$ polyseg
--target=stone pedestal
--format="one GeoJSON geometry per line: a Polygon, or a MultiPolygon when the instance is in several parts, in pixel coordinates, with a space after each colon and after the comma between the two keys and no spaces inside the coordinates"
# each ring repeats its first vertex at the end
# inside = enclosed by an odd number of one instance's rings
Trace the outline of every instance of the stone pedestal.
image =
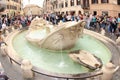
{"type": "Polygon", "coordinates": [[[116,40],[116,43],[119,47],[120,45],[120,38],[119,36],[116,40]]]}
{"type": "Polygon", "coordinates": [[[31,80],[33,78],[33,74],[32,70],[31,70],[33,66],[32,65],[30,61],[28,60],[23,60],[21,65],[22,73],[23,71],[23,76],[26,80],[27,79],[31,80]]]}
{"type": "Polygon", "coordinates": [[[15,30],[13,26],[11,27],[12,29],[13,32],[15,30]]]}
{"type": "Polygon", "coordinates": [[[2,56],[6,56],[8,54],[5,52],[6,46],[4,43],[2,43],[0,48],[1,52],[1,53],[2,56]]]}
{"type": "Polygon", "coordinates": [[[119,67],[117,65],[117,67],[111,63],[107,63],[106,66],[103,67],[102,70],[103,71],[102,80],[111,80],[113,76],[113,74],[117,71],[119,67]]]}
{"type": "Polygon", "coordinates": [[[102,27],[101,31],[101,35],[105,36],[105,31],[102,27]]]}

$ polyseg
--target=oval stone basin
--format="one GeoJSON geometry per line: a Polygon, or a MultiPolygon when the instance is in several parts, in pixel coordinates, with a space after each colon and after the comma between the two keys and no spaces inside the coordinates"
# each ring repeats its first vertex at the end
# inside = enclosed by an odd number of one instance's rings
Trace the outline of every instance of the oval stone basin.
{"type": "MultiPolygon", "coordinates": [[[[85,50],[92,53],[93,54],[94,54],[102,60],[103,65],[107,63],[111,60],[111,53],[110,51],[103,43],[91,36],[86,34],[84,34],[82,38],[79,38],[75,45],[72,49],[64,51],[56,51],[48,50],[40,48],[37,46],[33,45],[27,41],[25,37],[27,32],[28,31],[25,31],[18,34],[18,35],[14,37],[13,41],[12,45],[13,44],[14,49],[20,56],[21,57],[24,59],[26,59],[30,60],[33,65],[40,68],[50,72],[56,73],[69,74],[78,74],[90,72],[92,71],[85,67],[84,67],[81,65],[75,62],[70,58],[68,54],[70,51],[77,50],[85,50]]],[[[43,34],[39,34],[40,36],[45,35],[43,34]]],[[[38,34],[38,32],[35,33],[38,34]]]]}

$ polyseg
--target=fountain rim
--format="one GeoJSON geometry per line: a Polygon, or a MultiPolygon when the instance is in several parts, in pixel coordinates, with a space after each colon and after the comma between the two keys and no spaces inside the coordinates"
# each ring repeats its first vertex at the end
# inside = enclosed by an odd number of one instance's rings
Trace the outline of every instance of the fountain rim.
{"type": "MultiPolygon", "coordinates": [[[[98,75],[102,75],[102,73],[101,69],[99,70],[98,70],[91,72],[84,73],[74,74],[69,74],[57,73],[49,72],[45,70],[39,68],[35,66],[33,66],[32,71],[39,74],[45,75],[51,77],[57,78],[72,79],[79,78],[80,79],[93,77],[98,75]]],[[[6,37],[5,42],[9,45],[7,47],[7,51],[6,51],[8,55],[9,58],[13,60],[13,61],[19,65],[21,65],[21,63],[23,59],[17,54],[12,45],[12,41],[15,36],[20,33],[24,31],[17,31],[19,30],[15,31],[10,34],[6,37]]],[[[118,48],[115,42],[112,40],[98,33],[84,29],[84,34],[87,34],[93,37],[101,42],[106,46],[108,46],[106,47],[110,50],[111,54],[111,60],[109,61],[112,61],[112,56],[113,58],[112,53],[114,53],[114,50],[113,52],[107,44],[105,44],[106,39],[109,43],[110,42],[111,45],[114,45],[112,46],[118,48]]],[[[118,52],[120,52],[119,49],[118,52]]]]}

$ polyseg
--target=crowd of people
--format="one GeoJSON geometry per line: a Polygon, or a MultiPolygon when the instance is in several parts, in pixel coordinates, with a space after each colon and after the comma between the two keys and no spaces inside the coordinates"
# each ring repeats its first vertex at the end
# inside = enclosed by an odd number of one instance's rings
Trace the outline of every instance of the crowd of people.
{"type": "Polygon", "coordinates": [[[101,32],[101,30],[105,30],[109,35],[114,35],[118,37],[120,33],[120,15],[116,17],[104,15],[98,15],[89,13],[91,14],[82,14],[80,10],[78,13],[78,15],[74,15],[76,14],[74,12],[63,14],[65,13],[59,14],[61,13],[55,13],[49,14],[44,16],[44,20],[45,19],[48,21],[52,22],[52,23],[57,25],[60,21],[64,22],[71,21],[78,21],[83,20],[87,22],[87,26],[86,24],[85,28],[95,30],[93,31],[101,32]]]}
{"type": "Polygon", "coordinates": [[[17,16],[13,17],[3,16],[1,17],[0,18],[0,31],[4,32],[5,30],[12,26],[14,26],[14,28],[19,28],[21,24],[22,28],[23,27],[29,26],[32,19],[32,17],[30,16],[25,16],[27,17],[23,16],[17,16]]]}
{"type": "MultiPolygon", "coordinates": [[[[49,21],[54,25],[59,25],[57,24],[61,21],[63,22],[72,21],[78,21],[83,20],[87,22],[86,26],[85,27],[85,28],[99,32],[101,32],[101,30],[106,30],[104,31],[110,35],[113,35],[117,37],[120,35],[120,14],[118,17],[114,17],[105,15],[100,15],[86,14],[82,14],[80,10],[78,13],[78,15],[74,15],[76,14],[74,12],[70,13],[65,13],[67,14],[61,13],[62,14],[58,13],[54,13],[46,15],[43,16],[43,18],[47,20],[48,21],[49,21]]],[[[11,17],[5,16],[1,16],[0,19],[0,35],[5,33],[5,31],[11,29],[11,27],[15,27],[13,28],[18,29],[24,28],[30,25],[31,21],[36,17],[34,16],[19,16],[11,17]]],[[[1,36],[0,38],[0,42],[2,42],[1,36]]]]}
{"type": "MultiPolygon", "coordinates": [[[[43,19],[45,19],[50,22],[54,25],[58,25],[58,24],[61,20],[62,22],[73,21],[78,21],[82,20],[86,21],[87,24],[86,24],[85,28],[99,32],[101,32],[101,30],[103,30],[110,35],[113,35],[117,37],[120,35],[120,15],[117,17],[110,16],[104,15],[100,15],[90,14],[92,13],[88,14],[82,14],[80,10],[78,13],[78,15],[74,15],[76,14],[74,12],[63,14],[65,13],[56,13],[48,14],[43,16],[43,19]]],[[[31,21],[37,16],[19,16],[11,17],[5,16],[1,16],[0,19],[0,35],[5,33],[7,29],[8,30],[12,28],[10,27],[14,27],[14,29],[19,29],[24,28],[30,25],[31,21]]],[[[1,36],[0,38],[0,42],[2,42],[1,36]]]]}

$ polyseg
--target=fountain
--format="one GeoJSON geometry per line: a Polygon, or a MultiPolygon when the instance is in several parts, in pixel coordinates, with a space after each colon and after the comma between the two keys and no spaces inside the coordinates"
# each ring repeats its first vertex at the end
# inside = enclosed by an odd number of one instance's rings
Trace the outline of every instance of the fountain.
{"type": "Polygon", "coordinates": [[[29,29],[27,34],[26,39],[32,43],[36,44],[37,45],[41,47],[39,48],[43,48],[51,50],[62,50],[60,49],[64,50],[72,48],[75,44],[75,43],[81,35],[82,35],[84,26],[81,25],[85,25],[85,22],[81,21],[83,22],[69,22],[63,23],[60,25],[58,25],[58,28],[51,28],[50,25],[46,24],[48,23],[42,19],[37,18],[33,20],[31,24],[30,29],[29,29]],[[38,31],[38,35],[39,34],[41,35],[35,36],[37,35],[36,31],[38,31]]]}
{"type": "MultiPolygon", "coordinates": [[[[101,68],[102,67],[111,61],[117,65],[119,65],[113,59],[112,53],[119,53],[119,51],[116,44],[111,40],[100,34],[84,29],[84,25],[87,24],[83,21],[77,22],[71,22],[61,23],[57,26],[54,26],[50,24],[44,20],[39,18],[35,18],[32,22],[28,30],[23,31],[19,31],[17,30],[12,33],[6,37],[7,48],[6,51],[9,56],[11,62],[11,58],[13,60],[12,63],[14,62],[14,65],[17,61],[17,64],[25,66],[23,65],[24,59],[28,59],[26,61],[33,64],[32,70],[37,77],[37,78],[41,78],[40,74],[52,77],[54,77],[50,80],[54,80],[55,78],[72,79],[84,79],[93,77],[98,75],[102,75],[101,68]]],[[[30,72],[31,66],[28,72],[30,72]]],[[[32,72],[31,75],[33,76],[32,72]]],[[[26,72],[28,71],[23,71],[26,72]]],[[[44,79],[47,80],[49,79],[44,79]]]]}

